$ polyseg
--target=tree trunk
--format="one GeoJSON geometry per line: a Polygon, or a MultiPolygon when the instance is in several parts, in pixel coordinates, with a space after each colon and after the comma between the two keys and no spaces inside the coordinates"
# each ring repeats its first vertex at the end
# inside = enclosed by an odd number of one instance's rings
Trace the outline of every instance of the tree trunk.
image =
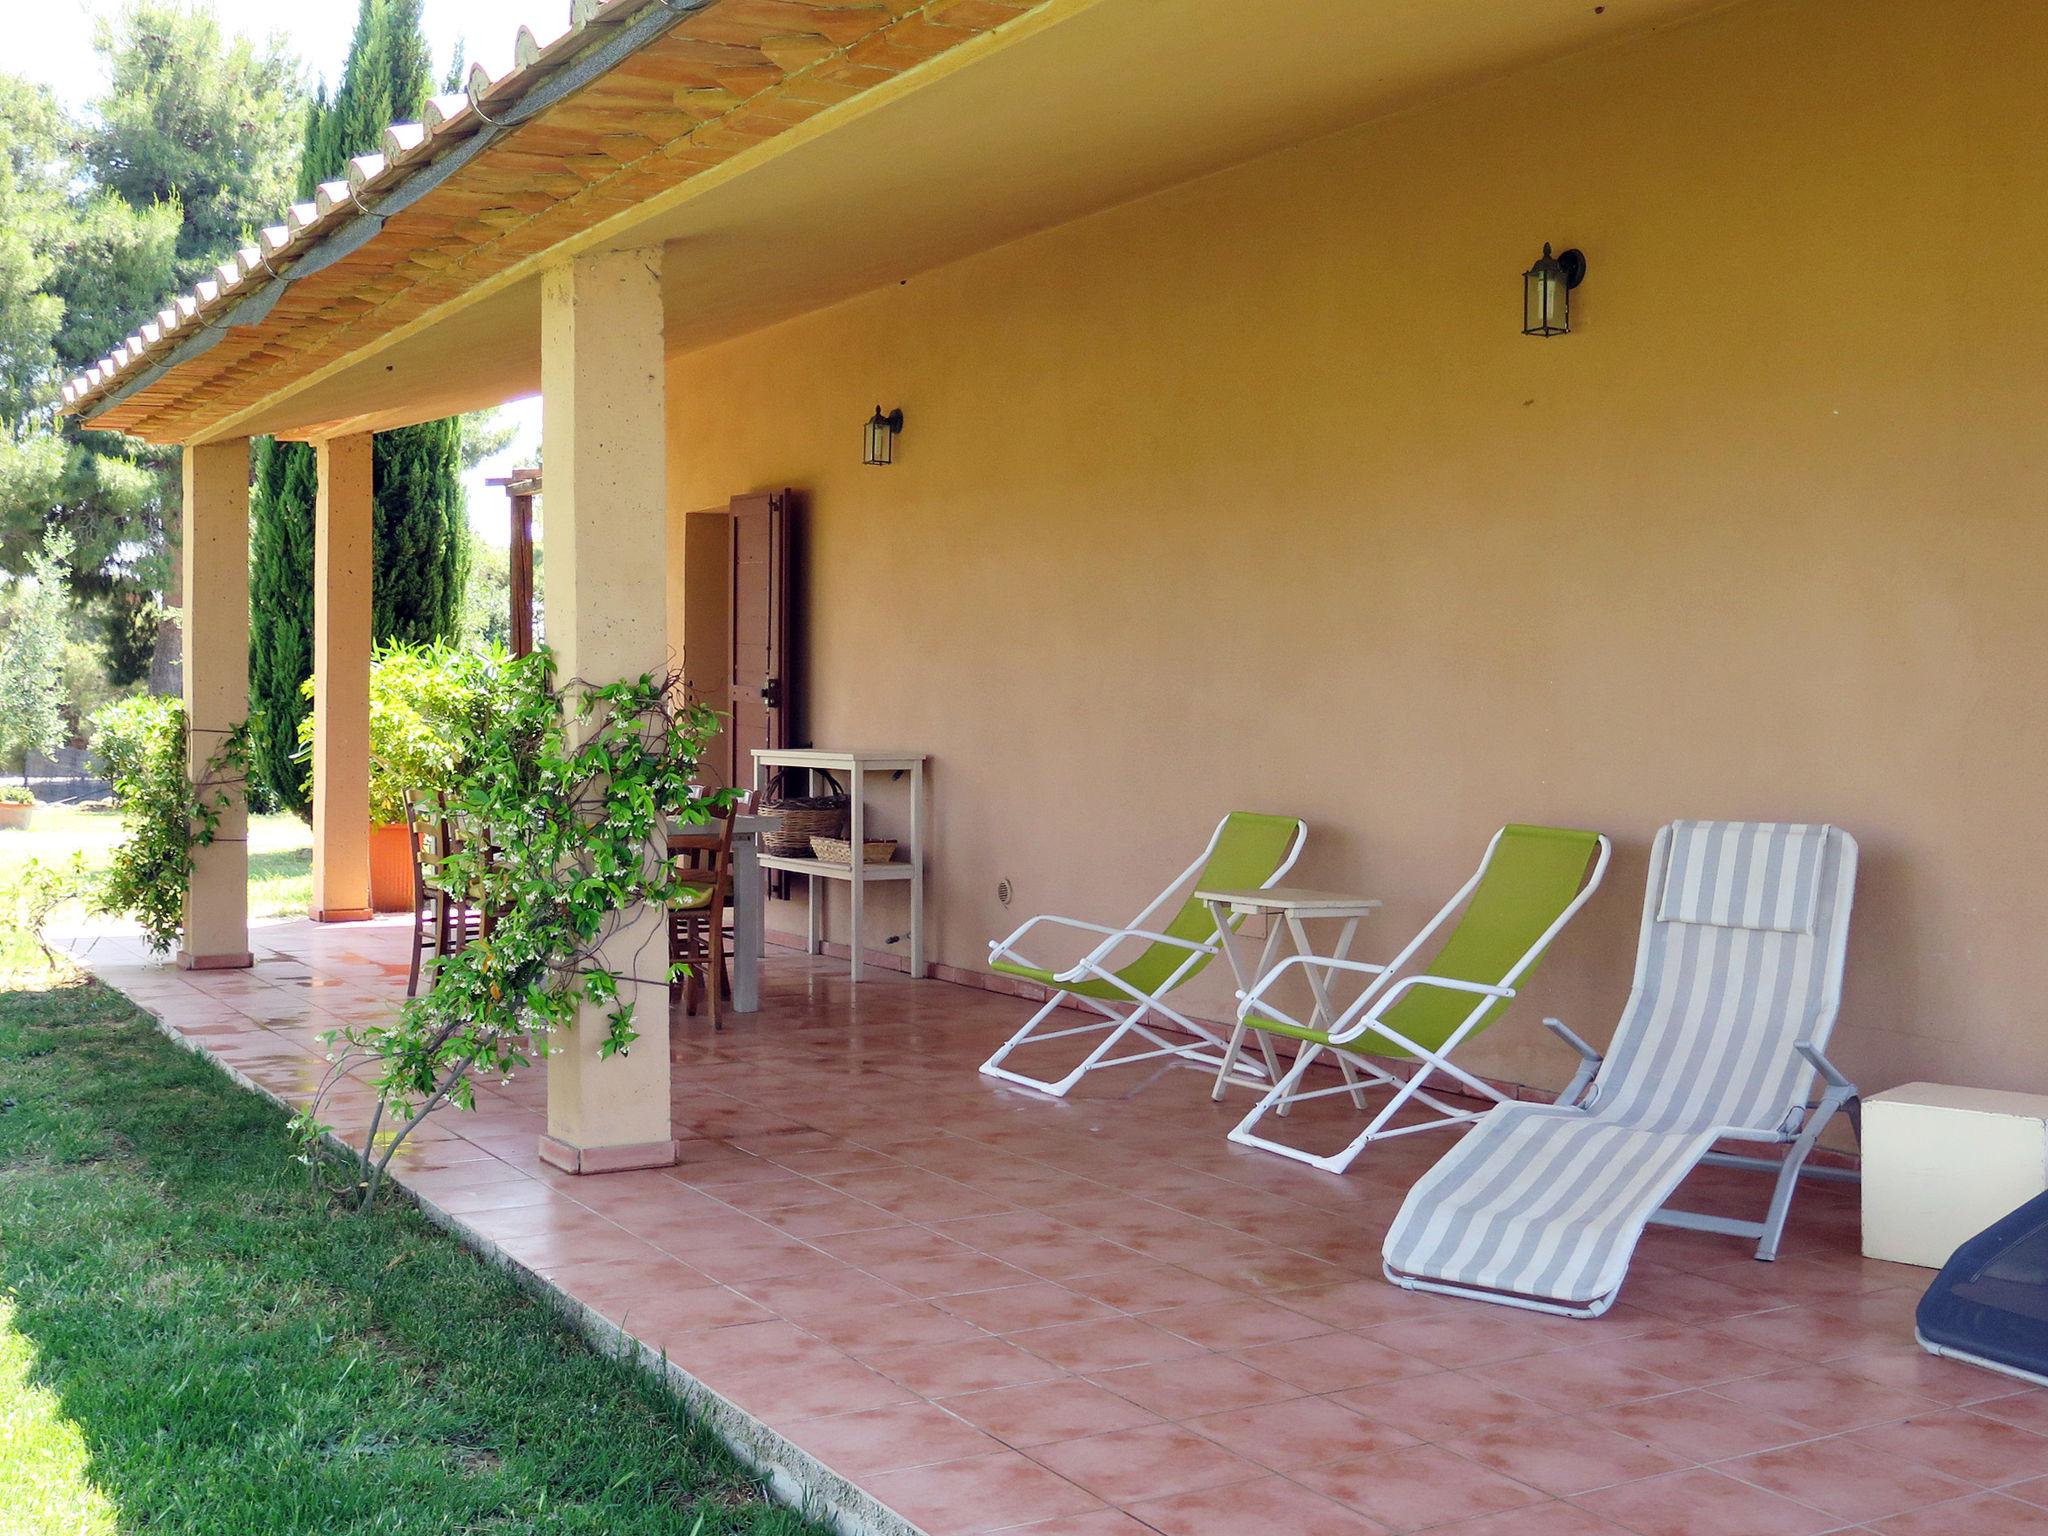
{"type": "Polygon", "coordinates": [[[182,632],[177,610],[163,610],[159,620],[149,673],[149,691],[153,696],[178,696],[182,690],[182,632]]]}

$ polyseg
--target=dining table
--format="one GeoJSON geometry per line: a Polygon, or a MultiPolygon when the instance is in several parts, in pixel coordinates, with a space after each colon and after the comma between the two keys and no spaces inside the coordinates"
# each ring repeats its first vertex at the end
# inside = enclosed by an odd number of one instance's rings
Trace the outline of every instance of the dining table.
{"type": "MultiPolygon", "coordinates": [[[[764,945],[765,893],[759,858],[759,834],[773,825],[773,818],[742,814],[735,818],[731,844],[732,875],[730,895],[734,948],[731,972],[730,1012],[751,1013],[759,1010],[760,968],[764,945]]],[[[716,822],[670,829],[667,845],[672,856],[696,853],[715,854],[723,835],[723,823],[716,822]]]]}

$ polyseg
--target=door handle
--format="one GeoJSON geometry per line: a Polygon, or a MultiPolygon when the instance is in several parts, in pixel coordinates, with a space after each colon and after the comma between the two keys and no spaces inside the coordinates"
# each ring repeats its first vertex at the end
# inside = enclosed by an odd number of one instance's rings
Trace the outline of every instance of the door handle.
{"type": "Polygon", "coordinates": [[[768,709],[780,708],[780,678],[771,678],[765,682],[760,691],[762,701],[768,709]]]}

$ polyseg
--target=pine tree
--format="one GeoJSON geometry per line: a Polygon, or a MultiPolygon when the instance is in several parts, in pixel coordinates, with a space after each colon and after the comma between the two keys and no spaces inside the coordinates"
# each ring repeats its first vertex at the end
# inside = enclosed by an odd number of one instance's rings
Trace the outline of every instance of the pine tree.
{"type": "MultiPolygon", "coordinates": [[[[461,421],[453,418],[379,434],[373,449],[373,637],[376,642],[453,639],[459,627],[468,559],[468,534],[461,481],[463,465],[461,421]]],[[[301,690],[312,664],[312,528],[316,485],[311,447],[276,442],[259,449],[252,562],[252,714],[256,719],[255,772],[288,807],[307,811],[302,765],[292,759],[306,707],[301,690]]],[[[320,182],[343,177],[349,157],[375,151],[386,126],[419,116],[433,87],[419,0],[362,0],[340,86],[329,100],[323,91],[309,109],[299,173],[299,197],[308,201],[320,182]]]]}

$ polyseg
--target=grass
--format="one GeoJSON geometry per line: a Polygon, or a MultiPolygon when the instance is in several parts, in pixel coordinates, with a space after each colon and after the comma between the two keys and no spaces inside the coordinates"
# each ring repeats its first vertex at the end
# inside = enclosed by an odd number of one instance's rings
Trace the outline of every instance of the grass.
{"type": "MultiPolygon", "coordinates": [[[[119,812],[60,805],[39,805],[30,830],[0,830],[0,976],[35,964],[41,957],[28,936],[11,927],[23,868],[33,859],[49,866],[67,866],[74,854],[83,854],[88,871],[104,868],[123,833],[119,812]]],[[[290,814],[257,815],[250,818],[250,912],[252,917],[296,916],[306,913],[311,901],[311,828],[290,814]]],[[[58,911],[51,928],[61,933],[68,919],[83,914],[81,904],[58,911]]]]}
{"type": "Polygon", "coordinates": [[[445,1533],[687,1533],[798,1536],[818,1528],[766,1501],[722,1445],[644,1372],[593,1351],[549,1309],[400,1203],[357,1217],[337,1215],[310,1191],[277,1109],[162,1037],[122,996],[91,981],[51,975],[0,994],[0,1534],[140,1532],[244,1536],[445,1533]]]}

